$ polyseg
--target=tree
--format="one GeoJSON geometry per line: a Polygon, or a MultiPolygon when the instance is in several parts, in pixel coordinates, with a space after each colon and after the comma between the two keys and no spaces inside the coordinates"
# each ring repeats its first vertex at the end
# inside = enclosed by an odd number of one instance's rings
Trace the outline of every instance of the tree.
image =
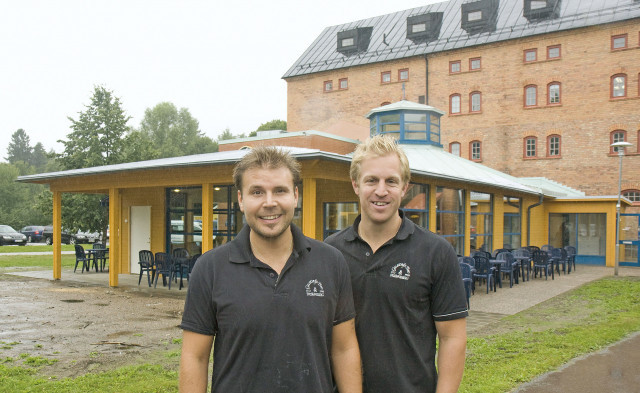
{"type": "MultiPolygon", "coordinates": [[[[120,99],[114,96],[112,92],[101,86],[96,86],[90,103],[84,112],[80,112],[77,121],[70,117],[72,132],[67,135],[68,140],[59,140],[64,146],[64,151],[58,158],[65,170],[115,164],[125,162],[128,152],[126,148],[126,134],[129,129],[127,122],[131,119],[125,113],[121,106],[120,99]]],[[[108,209],[100,204],[103,195],[64,194],[62,202],[62,219],[63,227],[74,231],[78,229],[91,230],[105,232],[108,224],[108,209]]]]}
{"type": "Polygon", "coordinates": [[[33,208],[45,186],[37,184],[23,184],[15,181],[20,172],[17,166],[6,163],[0,163],[0,223],[8,225],[19,231],[24,225],[45,225],[50,222],[52,216],[33,208]]]}
{"type": "Polygon", "coordinates": [[[161,102],[151,109],[147,109],[140,126],[140,136],[131,135],[133,142],[150,141],[156,158],[172,157],[204,153],[217,151],[217,144],[199,130],[199,123],[186,108],[177,109],[175,105],[169,102],[161,102]]]}
{"type": "Polygon", "coordinates": [[[84,112],[80,112],[78,121],[70,117],[72,132],[67,135],[68,140],[59,140],[64,146],[64,152],[60,155],[60,159],[65,169],[73,169],[114,164],[124,162],[124,137],[129,128],[126,123],[130,120],[130,116],[126,116],[119,99],[112,92],[101,86],[96,86],[91,101],[84,112]]]}
{"type": "Polygon", "coordinates": [[[49,159],[49,158],[41,142],[38,142],[33,148],[29,162],[33,167],[37,173],[44,172],[46,169],[49,159]]]}
{"type": "Polygon", "coordinates": [[[261,124],[256,131],[277,130],[287,130],[287,122],[283,120],[275,119],[268,122],[264,123],[261,124]]]}
{"type": "Polygon", "coordinates": [[[18,162],[29,163],[31,156],[32,152],[32,148],[30,145],[30,139],[26,132],[22,129],[18,129],[17,131],[12,134],[11,140],[7,148],[7,157],[4,158],[11,164],[15,164],[18,162]]]}

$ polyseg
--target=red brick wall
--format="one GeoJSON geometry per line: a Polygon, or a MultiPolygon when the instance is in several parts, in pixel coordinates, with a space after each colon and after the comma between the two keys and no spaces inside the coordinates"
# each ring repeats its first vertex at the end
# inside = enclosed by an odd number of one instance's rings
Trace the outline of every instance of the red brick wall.
{"type": "MultiPolygon", "coordinates": [[[[640,71],[640,19],[513,40],[428,55],[429,83],[428,104],[447,112],[442,118],[442,142],[446,150],[450,142],[460,142],[462,156],[469,159],[469,143],[474,140],[482,141],[482,164],[516,176],[543,176],[594,195],[617,195],[618,155],[609,154],[610,132],[619,129],[627,131],[627,141],[633,144],[624,160],[623,188],[632,188],[640,182],[640,155],[638,151],[640,127],[640,90],[638,78],[640,71]],[[610,99],[610,77],[619,73],[627,74],[627,99],[610,99]],[[561,82],[561,105],[546,105],[547,85],[551,82],[561,82]],[[561,157],[547,158],[547,136],[557,133],[561,138],[561,157]],[[524,108],[524,87],[531,84],[538,85],[538,105],[534,108],[524,108]],[[527,135],[537,137],[538,157],[531,159],[524,158],[524,139],[527,135]],[[469,114],[469,95],[474,90],[482,93],[482,108],[479,114],[469,114]],[[611,51],[611,36],[628,33],[628,50],[611,51]],[[462,98],[461,115],[449,115],[449,95],[459,93],[462,98]],[[546,61],[546,48],[552,45],[561,45],[561,59],[546,61]],[[538,61],[528,64],[523,63],[523,50],[537,48],[538,61]],[[449,61],[461,60],[462,73],[449,74],[449,61]],[[481,71],[469,71],[469,59],[481,57],[481,71]]],[[[397,82],[399,69],[409,68],[410,77],[405,86],[407,99],[418,103],[418,97],[426,94],[426,63],[423,56],[288,78],[288,125],[291,130],[312,129],[329,132],[332,126],[353,134],[348,137],[363,139],[368,135],[368,120],[363,117],[368,111],[384,102],[395,102],[402,98],[402,84],[397,82]],[[380,73],[391,70],[392,84],[381,84],[380,73]],[[348,90],[337,90],[340,78],[349,78],[348,90]],[[325,80],[333,80],[334,92],[322,92],[325,80]],[[352,124],[352,127],[339,127],[334,124],[352,124]]]]}

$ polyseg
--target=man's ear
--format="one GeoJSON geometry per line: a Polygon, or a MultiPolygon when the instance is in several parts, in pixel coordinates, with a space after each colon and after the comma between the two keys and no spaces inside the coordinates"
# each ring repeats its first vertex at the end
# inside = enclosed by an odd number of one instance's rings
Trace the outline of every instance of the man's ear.
{"type": "Polygon", "coordinates": [[[244,213],[242,197],[242,194],[240,190],[238,190],[238,196],[237,194],[238,202],[239,206],[241,211],[244,213]]]}
{"type": "Polygon", "coordinates": [[[359,196],[359,186],[357,181],[352,179],[351,181],[353,189],[354,189],[355,194],[359,196]]]}
{"type": "Polygon", "coordinates": [[[294,186],[294,195],[296,203],[296,207],[298,203],[299,194],[299,191],[297,186],[294,186]]]}

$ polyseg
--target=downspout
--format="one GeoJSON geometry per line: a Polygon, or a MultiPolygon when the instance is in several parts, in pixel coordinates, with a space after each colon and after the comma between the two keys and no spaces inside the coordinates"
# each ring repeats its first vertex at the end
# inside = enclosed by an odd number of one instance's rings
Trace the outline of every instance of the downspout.
{"type": "Polygon", "coordinates": [[[530,245],[530,240],[531,220],[530,221],[531,213],[531,209],[540,205],[543,203],[543,199],[544,195],[542,194],[543,193],[539,194],[539,202],[536,203],[532,205],[527,208],[527,227],[528,225],[527,232],[527,245],[530,245]]]}
{"type": "Polygon", "coordinates": [[[429,105],[429,66],[427,54],[424,55],[425,63],[425,105],[429,105]]]}

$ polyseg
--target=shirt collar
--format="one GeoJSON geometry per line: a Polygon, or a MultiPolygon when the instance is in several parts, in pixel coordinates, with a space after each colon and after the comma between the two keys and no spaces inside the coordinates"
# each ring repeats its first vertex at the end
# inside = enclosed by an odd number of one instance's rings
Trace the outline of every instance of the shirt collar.
{"type": "MultiPolygon", "coordinates": [[[[402,220],[401,226],[396,234],[393,239],[402,240],[407,238],[414,233],[415,228],[412,221],[406,216],[403,210],[399,209],[398,213],[402,220]]],[[[358,215],[353,224],[345,233],[345,241],[354,241],[358,239],[362,240],[358,233],[358,228],[360,224],[361,220],[361,215],[358,215]]]]}

